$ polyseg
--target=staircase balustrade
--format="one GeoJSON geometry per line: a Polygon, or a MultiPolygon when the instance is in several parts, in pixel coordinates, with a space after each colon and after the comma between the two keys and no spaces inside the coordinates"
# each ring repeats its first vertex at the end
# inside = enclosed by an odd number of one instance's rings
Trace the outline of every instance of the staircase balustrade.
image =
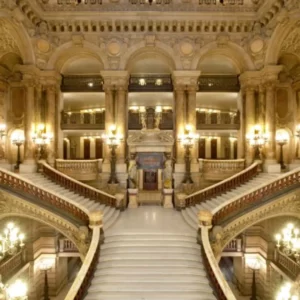
{"type": "Polygon", "coordinates": [[[2,277],[1,279],[5,282],[8,278],[27,263],[27,260],[25,254],[24,256],[23,250],[19,251],[19,252],[0,264],[0,273],[2,277]]]}
{"type": "Polygon", "coordinates": [[[224,180],[216,184],[204,189],[190,195],[186,197],[185,202],[186,207],[192,206],[203,202],[235,188],[240,185],[248,181],[258,174],[259,170],[259,166],[260,162],[256,162],[243,171],[230,177],[230,178],[224,180]]]}
{"type": "Polygon", "coordinates": [[[223,207],[219,208],[216,212],[213,212],[213,225],[219,225],[223,222],[228,218],[234,214],[235,215],[240,213],[250,206],[260,203],[262,203],[262,200],[271,195],[297,184],[299,185],[300,177],[300,169],[296,169],[286,174],[285,176],[259,187],[258,189],[254,189],[249,193],[233,199],[228,203],[224,203],[223,207]]]}
{"type": "Polygon", "coordinates": [[[75,244],[70,240],[66,238],[63,238],[59,239],[59,252],[78,252],[78,250],[75,244]]]}
{"type": "Polygon", "coordinates": [[[112,207],[116,207],[116,198],[113,196],[78,181],[58,171],[47,164],[48,163],[42,162],[42,169],[44,174],[53,181],[58,184],[65,188],[70,190],[80,195],[95,201],[101,204],[104,204],[112,207]]]}
{"type": "Polygon", "coordinates": [[[63,173],[77,180],[96,180],[101,169],[101,165],[102,159],[80,160],[72,160],[56,159],[56,168],[58,171],[63,173]]]}
{"type": "Polygon", "coordinates": [[[228,244],[224,249],[223,251],[226,252],[241,252],[242,250],[242,239],[240,238],[236,238],[232,240],[228,243],[228,244]]]}
{"type": "Polygon", "coordinates": [[[89,220],[88,214],[82,209],[74,204],[55,194],[45,190],[39,187],[34,184],[27,181],[26,179],[22,178],[15,174],[8,171],[2,169],[0,172],[0,184],[4,187],[15,192],[20,193],[25,196],[33,197],[40,200],[45,203],[49,204],[54,207],[62,211],[67,212],[76,218],[84,222],[84,224],[88,224],[89,220]]]}
{"type": "Polygon", "coordinates": [[[101,241],[100,236],[100,227],[94,227],[93,231],[91,243],[87,254],[77,275],[75,280],[70,289],[65,299],[66,300],[82,300],[86,296],[88,289],[90,285],[96,269],[100,253],[100,245],[101,241]]]}

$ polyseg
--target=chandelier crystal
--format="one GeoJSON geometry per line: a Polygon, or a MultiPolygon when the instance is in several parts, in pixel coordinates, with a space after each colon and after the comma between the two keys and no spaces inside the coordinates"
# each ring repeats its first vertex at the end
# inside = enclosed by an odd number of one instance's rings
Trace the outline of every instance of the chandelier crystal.
{"type": "Polygon", "coordinates": [[[275,235],[275,236],[277,243],[276,245],[281,252],[286,255],[294,258],[296,262],[300,264],[300,239],[299,234],[300,230],[299,229],[294,227],[294,225],[290,223],[282,230],[282,234],[279,233],[275,235]]]}
{"type": "Polygon", "coordinates": [[[15,226],[11,221],[4,230],[4,235],[0,235],[0,259],[4,258],[6,254],[13,255],[17,253],[18,249],[24,247],[24,237],[25,237],[23,233],[20,233],[19,228],[15,227],[15,226]]]}

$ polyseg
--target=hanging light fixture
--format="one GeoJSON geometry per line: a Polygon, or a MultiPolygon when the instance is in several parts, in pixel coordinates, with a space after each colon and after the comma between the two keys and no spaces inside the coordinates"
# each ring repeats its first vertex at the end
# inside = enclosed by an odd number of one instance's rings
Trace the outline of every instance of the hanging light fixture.
{"type": "Polygon", "coordinates": [[[13,255],[17,253],[18,249],[24,247],[24,234],[19,232],[19,228],[15,227],[15,226],[11,221],[10,224],[9,222],[4,230],[4,235],[0,235],[0,260],[4,258],[6,254],[13,255]]]}

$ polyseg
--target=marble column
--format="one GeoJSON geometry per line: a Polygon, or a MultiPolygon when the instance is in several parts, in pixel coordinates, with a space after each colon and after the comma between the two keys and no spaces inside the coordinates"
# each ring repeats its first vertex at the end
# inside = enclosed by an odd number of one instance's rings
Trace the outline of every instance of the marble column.
{"type": "Polygon", "coordinates": [[[34,123],[34,105],[35,89],[35,85],[33,80],[27,80],[23,82],[26,87],[26,101],[24,121],[24,135],[25,139],[24,148],[24,158],[23,162],[20,166],[20,173],[36,172],[35,153],[35,146],[32,140],[32,132],[33,128],[32,127],[34,123]]]}
{"type": "Polygon", "coordinates": [[[259,105],[258,112],[258,118],[257,123],[261,126],[263,133],[265,130],[265,95],[265,88],[263,85],[259,85],[259,90],[258,101],[259,105]]]}
{"type": "MultiPolygon", "coordinates": [[[[245,87],[245,127],[246,135],[253,132],[253,128],[255,124],[255,88],[251,86],[245,87]]],[[[246,157],[245,155],[246,161],[246,165],[250,165],[253,161],[253,151],[252,147],[247,141],[246,143],[246,157]]]]}
{"type": "MultiPolygon", "coordinates": [[[[111,86],[105,87],[105,130],[107,135],[110,131],[110,129],[111,125],[115,123],[114,113],[113,88],[111,86]]],[[[109,147],[108,147],[105,142],[104,147],[104,159],[105,161],[109,160],[110,155],[110,151],[109,147]]]]}
{"type": "MultiPolygon", "coordinates": [[[[187,123],[192,126],[192,132],[196,133],[196,96],[197,88],[195,87],[189,87],[188,90],[188,94],[187,113],[187,119],[188,117],[187,123]]],[[[198,143],[197,141],[191,150],[191,155],[192,163],[197,163],[198,153],[198,143]]]]}
{"type": "Polygon", "coordinates": [[[280,172],[280,165],[276,161],[276,125],[275,102],[275,85],[272,81],[265,84],[266,90],[266,107],[265,126],[266,132],[269,136],[269,139],[266,145],[266,159],[264,169],[267,172],[280,172]]]}
{"type": "MultiPolygon", "coordinates": [[[[56,117],[57,115],[56,124],[56,129],[54,137],[56,150],[55,150],[57,157],[58,158],[62,159],[63,157],[64,137],[63,131],[61,129],[61,113],[63,110],[63,97],[62,93],[58,90],[58,96],[56,110],[56,117]]],[[[67,156],[70,157],[70,155],[67,156]]]]}
{"type": "Polygon", "coordinates": [[[244,116],[245,114],[243,93],[241,91],[238,100],[238,105],[239,116],[240,128],[238,132],[237,146],[238,148],[237,154],[237,158],[240,159],[245,158],[245,135],[246,135],[245,131],[244,116]]]}
{"type": "Polygon", "coordinates": [[[10,170],[10,165],[8,164],[7,157],[7,139],[6,135],[7,129],[6,116],[7,108],[7,104],[8,86],[6,82],[0,80],[0,123],[6,125],[6,131],[3,136],[0,137],[0,163],[2,168],[5,168],[10,170]]]}
{"type": "Polygon", "coordinates": [[[52,139],[47,147],[46,152],[47,150],[47,162],[52,166],[54,166],[55,162],[55,142],[54,138],[56,138],[56,136],[54,136],[56,127],[55,128],[56,120],[55,116],[56,110],[55,111],[56,105],[56,89],[55,85],[51,85],[46,87],[47,112],[46,121],[47,119],[46,128],[46,132],[47,134],[51,134],[53,138],[52,139]]]}

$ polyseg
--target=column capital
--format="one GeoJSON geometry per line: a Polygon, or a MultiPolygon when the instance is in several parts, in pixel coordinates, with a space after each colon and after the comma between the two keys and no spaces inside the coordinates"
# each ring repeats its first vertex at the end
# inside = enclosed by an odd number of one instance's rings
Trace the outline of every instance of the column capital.
{"type": "Polygon", "coordinates": [[[112,70],[108,70],[106,71],[101,71],[100,73],[104,81],[104,90],[114,90],[112,89],[119,90],[125,90],[125,92],[128,88],[129,78],[129,73],[128,71],[118,70],[114,71],[112,70]]]}
{"type": "Polygon", "coordinates": [[[198,87],[198,80],[201,73],[201,71],[173,71],[172,76],[173,84],[175,88],[178,86],[181,88],[189,90],[191,88],[197,89],[198,87]]]}
{"type": "Polygon", "coordinates": [[[282,71],[283,67],[282,65],[268,65],[270,66],[266,66],[260,71],[261,75],[261,78],[263,82],[277,82],[279,73],[282,71]]]}

